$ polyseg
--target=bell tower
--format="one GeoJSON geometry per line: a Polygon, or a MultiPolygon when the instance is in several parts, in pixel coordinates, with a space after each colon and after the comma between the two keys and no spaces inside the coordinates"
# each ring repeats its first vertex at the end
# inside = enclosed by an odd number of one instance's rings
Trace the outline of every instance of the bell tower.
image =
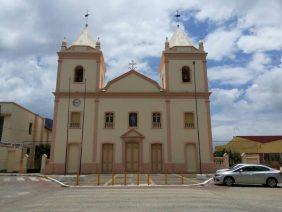
{"type": "Polygon", "coordinates": [[[191,40],[181,28],[178,24],[176,30],[170,39],[166,38],[165,44],[165,48],[162,54],[162,58],[160,68],[160,81],[163,88],[169,92],[195,92],[195,87],[197,92],[208,92],[208,87],[206,67],[206,56],[207,54],[204,50],[204,45],[202,41],[199,42],[199,46],[200,47],[196,48],[191,40]]]}
{"type": "Polygon", "coordinates": [[[95,43],[93,40],[91,34],[89,30],[88,24],[86,24],[82,31],[75,41],[68,48],[66,38],[62,42],[60,51],[58,53],[59,58],[58,61],[58,71],[57,78],[56,93],[65,92],[84,92],[85,86],[87,92],[96,92],[104,86],[105,74],[106,70],[102,51],[101,50],[101,44],[99,38],[95,43]]]}
{"type": "MultiPolygon", "coordinates": [[[[54,114],[54,122],[52,138],[52,148],[49,169],[53,172],[63,173],[77,171],[78,165],[67,165],[73,151],[77,152],[82,151],[78,147],[82,142],[82,135],[93,135],[92,129],[94,128],[93,126],[84,129],[82,125],[85,118],[85,123],[94,123],[90,121],[94,119],[93,108],[98,108],[97,101],[87,97],[91,95],[95,96],[104,86],[106,67],[104,61],[103,54],[101,50],[101,44],[99,38],[95,43],[93,40],[89,30],[87,22],[82,31],[75,41],[69,46],[65,37],[63,40],[58,55],[58,65],[56,89],[54,93],[55,97],[54,114]],[[83,114],[93,114],[87,116],[83,114]],[[64,166],[61,165],[63,162],[64,166]]],[[[88,137],[88,142],[95,139],[92,137],[88,137]]],[[[88,157],[88,164],[92,162],[88,157]]],[[[81,167],[80,165],[79,171],[81,171],[81,167]]],[[[95,112],[95,118],[97,115],[95,112]]],[[[84,157],[82,160],[86,160],[84,157]]]]}

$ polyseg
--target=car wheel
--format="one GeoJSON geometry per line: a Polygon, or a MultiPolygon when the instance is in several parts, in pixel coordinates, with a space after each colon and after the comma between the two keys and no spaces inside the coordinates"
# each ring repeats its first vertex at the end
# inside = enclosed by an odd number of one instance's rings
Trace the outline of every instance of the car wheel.
{"type": "Polygon", "coordinates": [[[226,177],[224,180],[224,184],[227,186],[232,186],[234,183],[234,179],[231,177],[226,177]]]}
{"type": "Polygon", "coordinates": [[[266,181],[267,186],[271,187],[272,188],[277,187],[277,180],[274,178],[271,178],[267,179],[267,183],[266,181]]]}

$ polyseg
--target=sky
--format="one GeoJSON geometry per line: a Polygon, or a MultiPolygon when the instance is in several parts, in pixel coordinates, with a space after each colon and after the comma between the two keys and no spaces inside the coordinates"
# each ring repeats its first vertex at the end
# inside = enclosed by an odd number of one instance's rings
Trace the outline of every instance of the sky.
{"type": "Polygon", "coordinates": [[[214,142],[230,140],[234,135],[282,135],[282,129],[282,12],[282,0],[212,0],[144,0],[140,1],[122,0],[79,0],[25,0],[0,0],[0,101],[14,101],[43,116],[52,118],[53,114],[54,97],[52,93],[55,89],[57,66],[57,52],[60,47],[62,39],[66,36],[69,46],[83,29],[85,23],[84,14],[89,11],[89,27],[94,39],[100,37],[101,45],[107,67],[106,79],[110,80],[127,71],[129,62],[133,59],[137,62],[137,67],[139,71],[159,82],[158,68],[166,36],[170,37],[176,28],[175,11],[179,10],[181,15],[180,26],[193,41],[197,48],[200,38],[204,43],[205,49],[208,53],[208,66],[209,88],[211,92],[212,130],[214,142]]]}

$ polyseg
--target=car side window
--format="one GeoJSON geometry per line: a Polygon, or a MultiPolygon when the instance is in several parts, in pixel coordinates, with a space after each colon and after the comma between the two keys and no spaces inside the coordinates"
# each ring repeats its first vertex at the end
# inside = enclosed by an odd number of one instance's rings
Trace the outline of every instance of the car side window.
{"type": "Polygon", "coordinates": [[[254,171],[261,172],[265,171],[269,171],[270,170],[266,167],[260,166],[254,166],[254,171]]]}
{"type": "Polygon", "coordinates": [[[244,172],[248,172],[253,171],[253,167],[249,166],[247,167],[243,167],[242,170],[244,172]]]}

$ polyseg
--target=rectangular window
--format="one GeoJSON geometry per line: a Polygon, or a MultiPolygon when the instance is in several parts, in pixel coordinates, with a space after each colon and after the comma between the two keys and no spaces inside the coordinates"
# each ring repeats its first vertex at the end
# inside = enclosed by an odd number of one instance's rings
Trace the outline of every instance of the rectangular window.
{"type": "Polygon", "coordinates": [[[33,134],[32,133],[32,123],[29,123],[29,135],[33,134]]]}
{"type": "Polygon", "coordinates": [[[0,140],[1,142],[3,132],[4,122],[4,116],[0,116],[0,140]]]}
{"type": "Polygon", "coordinates": [[[196,127],[194,125],[194,114],[191,112],[185,112],[184,115],[184,128],[192,128],[196,127]]]}
{"type": "Polygon", "coordinates": [[[71,112],[70,127],[73,128],[79,128],[80,126],[80,112],[71,112]]]}
{"type": "Polygon", "coordinates": [[[129,115],[129,120],[128,124],[129,122],[129,127],[137,127],[138,125],[138,114],[135,112],[130,112],[129,115]]]}
{"type": "Polygon", "coordinates": [[[114,113],[112,112],[106,112],[105,115],[105,122],[104,127],[107,129],[113,129],[114,127],[114,113]]]}
{"type": "Polygon", "coordinates": [[[161,128],[161,113],[157,112],[153,112],[155,113],[152,113],[152,128],[161,128]]]}

